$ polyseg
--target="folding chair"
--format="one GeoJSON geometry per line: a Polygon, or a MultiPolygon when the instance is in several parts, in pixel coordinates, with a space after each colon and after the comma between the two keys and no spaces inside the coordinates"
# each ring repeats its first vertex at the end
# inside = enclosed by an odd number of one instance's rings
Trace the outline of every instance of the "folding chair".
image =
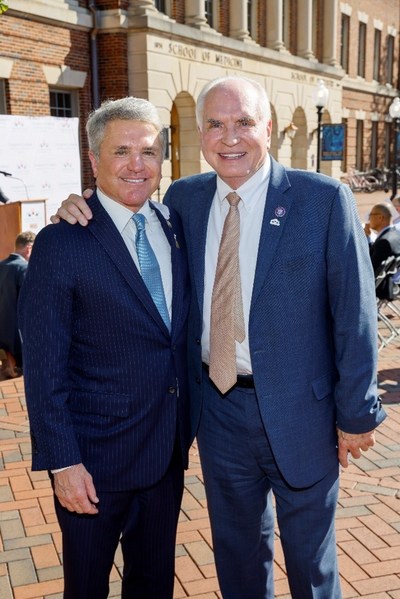
{"type": "Polygon", "coordinates": [[[382,323],[389,333],[384,335],[382,331],[382,327],[378,328],[378,337],[380,344],[378,350],[379,351],[388,345],[395,338],[400,335],[400,330],[394,325],[389,317],[384,311],[387,306],[393,302],[393,290],[397,285],[393,283],[392,277],[397,271],[397,257],[391,256],[382,262],[378,271],[375,277],[375,285],[377,297],[377,311],[378,321],[382,323]]]}

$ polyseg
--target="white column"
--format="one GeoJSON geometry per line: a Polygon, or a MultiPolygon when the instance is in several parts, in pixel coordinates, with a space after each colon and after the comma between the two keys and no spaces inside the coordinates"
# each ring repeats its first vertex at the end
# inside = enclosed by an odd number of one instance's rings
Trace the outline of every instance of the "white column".
{"type": "Polygon", "coordinates": [[[267,8],[266,12],[267,16],[267,27],[266,38],[267,47],[278,51],[285,50],[285,45],[283,39],[283,0],[267,0],[267,8]]]}
{"type": "Polygon", "coordinates": [[[314,59],[314,54],[312,48],[312,38],[313,4],[313,0],[298,0],[297,21],[297,53],[298,55],[307,59],[314,59]]]}
{"type": "Polygon", "coordinates": [[[338,66],[337,53],[338,4],[337,0],[324,0],[323,25],[323,62],[332,66],[338,66]]]}
{"type": "Polygon", "coordinates": [[[250,40],[250,37],[248,29],[247,14],[247,2],[244,0],[239,1],[235,0],[230,0],[230,25],[229,36],[233,38],[238,40],[245,41],[250,40]]]}
{"type": "Polygon", "coordinates": [[[205,17],[205,10],[204,1],[200,0],[185,0],[185,24],[201,29],[210,28],[205,17]]]}
{"type": "Polygon", "coordinates": [[[154,0],[131,0],[129,7],[129,13],[136,16],[143,16],[149,14],[153,14],[157,12],[154,4],[154,0]]]}

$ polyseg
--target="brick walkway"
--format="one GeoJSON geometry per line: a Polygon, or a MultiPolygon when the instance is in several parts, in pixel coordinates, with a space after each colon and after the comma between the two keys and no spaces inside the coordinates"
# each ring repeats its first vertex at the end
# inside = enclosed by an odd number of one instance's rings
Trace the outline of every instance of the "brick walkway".
{"type": "MultiPolygon", "coordinates": [[[[389,417],[377,431],[377,445],[352,464],[341,476],[341,489],[337,520],[337,539],[344,598],[363,597],[370,599],[400,599],[400,336],[397,341],[381,351],[379,361],[379,378],[381,392],[389,417]]],[[[23,379],[0,382],[0,599],[36,599],[43,598],[62,599],[62,569],[60,563],[60,535],[53,508],[52,494],[46,473],[31,473],[30,468],[30,444],[24,398],[23,379]]],[[[190,468],[187,473],[177,543],[175,598],[211,599],[220,597],[215,572],[205,497],[198,454],[194,444],[191,451],[190,468]]],[[[290,598],[278,536],[276,542],[276,597],[284,599],[290,598]]],[[[119,597],[120,587],[121,557],[118,553],[112,575],[110,597],[119,597]]]]}

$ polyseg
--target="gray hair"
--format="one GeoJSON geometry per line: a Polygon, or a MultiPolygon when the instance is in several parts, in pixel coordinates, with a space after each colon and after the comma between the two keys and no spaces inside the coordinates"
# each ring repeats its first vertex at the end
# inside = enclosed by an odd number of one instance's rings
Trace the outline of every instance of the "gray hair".
{"type": "Polygon", "coordinates": [[[104,137],[105,129],[108,123],[115,120],[138,121],[151,124],[158,131],[162,149],[162,154],[164,157],[165,143],[165,138],[163,132],[164,128],[157,110],[155,106],[150,102],[144,99],[129,96],[121,99],[104,101],[99,108],[95,110],[90,114],[86,124],[86,130],[90,149],[93,153],[96,159],[99,159],[101,145],[104,137]]]}
{"type": "Polygon", "coordinates": [[[223,87],[231,82],[235,82],[244,83],[253,88],[253,91],[258,95],[258,104],[261,118],[268,122],[271,118],[271,110],[268,95],[265,89],[256,81],[247,77],[227,76],[215,79],[206,84],[200,92],[196,105],[196,119],[199,129],[201,129],[202,125],[205,99],[209,92],[216,87],[223,87]]]}

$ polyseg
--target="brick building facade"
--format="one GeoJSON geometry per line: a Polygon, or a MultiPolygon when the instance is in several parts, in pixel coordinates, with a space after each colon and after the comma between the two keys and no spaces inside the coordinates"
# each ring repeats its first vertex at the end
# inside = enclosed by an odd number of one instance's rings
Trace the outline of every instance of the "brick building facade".
{"type": "Polygon", "coordinates": [[[0,16],[0,114],[79,116],[81,120],[82,171],[84,186],[92,183],[83,125],[90,110],[102,100],[131,94],[150,99],[159,108],[169,139],[169,154],[163,166],[164,177],[160,197],[171,179],[208,169],[201,155],[196,129],[194,110],[196,99],[203,84],[214,77],[227,74],[247,75],[256,79],[266,88],[271,101],[273,124],[272,154],[285,165],[316,169],[317,135],[317,111],[312,98],[317,81],[322,78],[329,90],[328,102],[322,114],[322,123],[346,123],[346,155],[343,161],[321,161],[321,171],[339,177],[350,168],[388,167],[392,159],[393,126],[388,115],[389,104],[399,94],[400,0],[349,0],[343,3],[336,0],[44,0],[13,0],[8,11],[0,16]]]}

